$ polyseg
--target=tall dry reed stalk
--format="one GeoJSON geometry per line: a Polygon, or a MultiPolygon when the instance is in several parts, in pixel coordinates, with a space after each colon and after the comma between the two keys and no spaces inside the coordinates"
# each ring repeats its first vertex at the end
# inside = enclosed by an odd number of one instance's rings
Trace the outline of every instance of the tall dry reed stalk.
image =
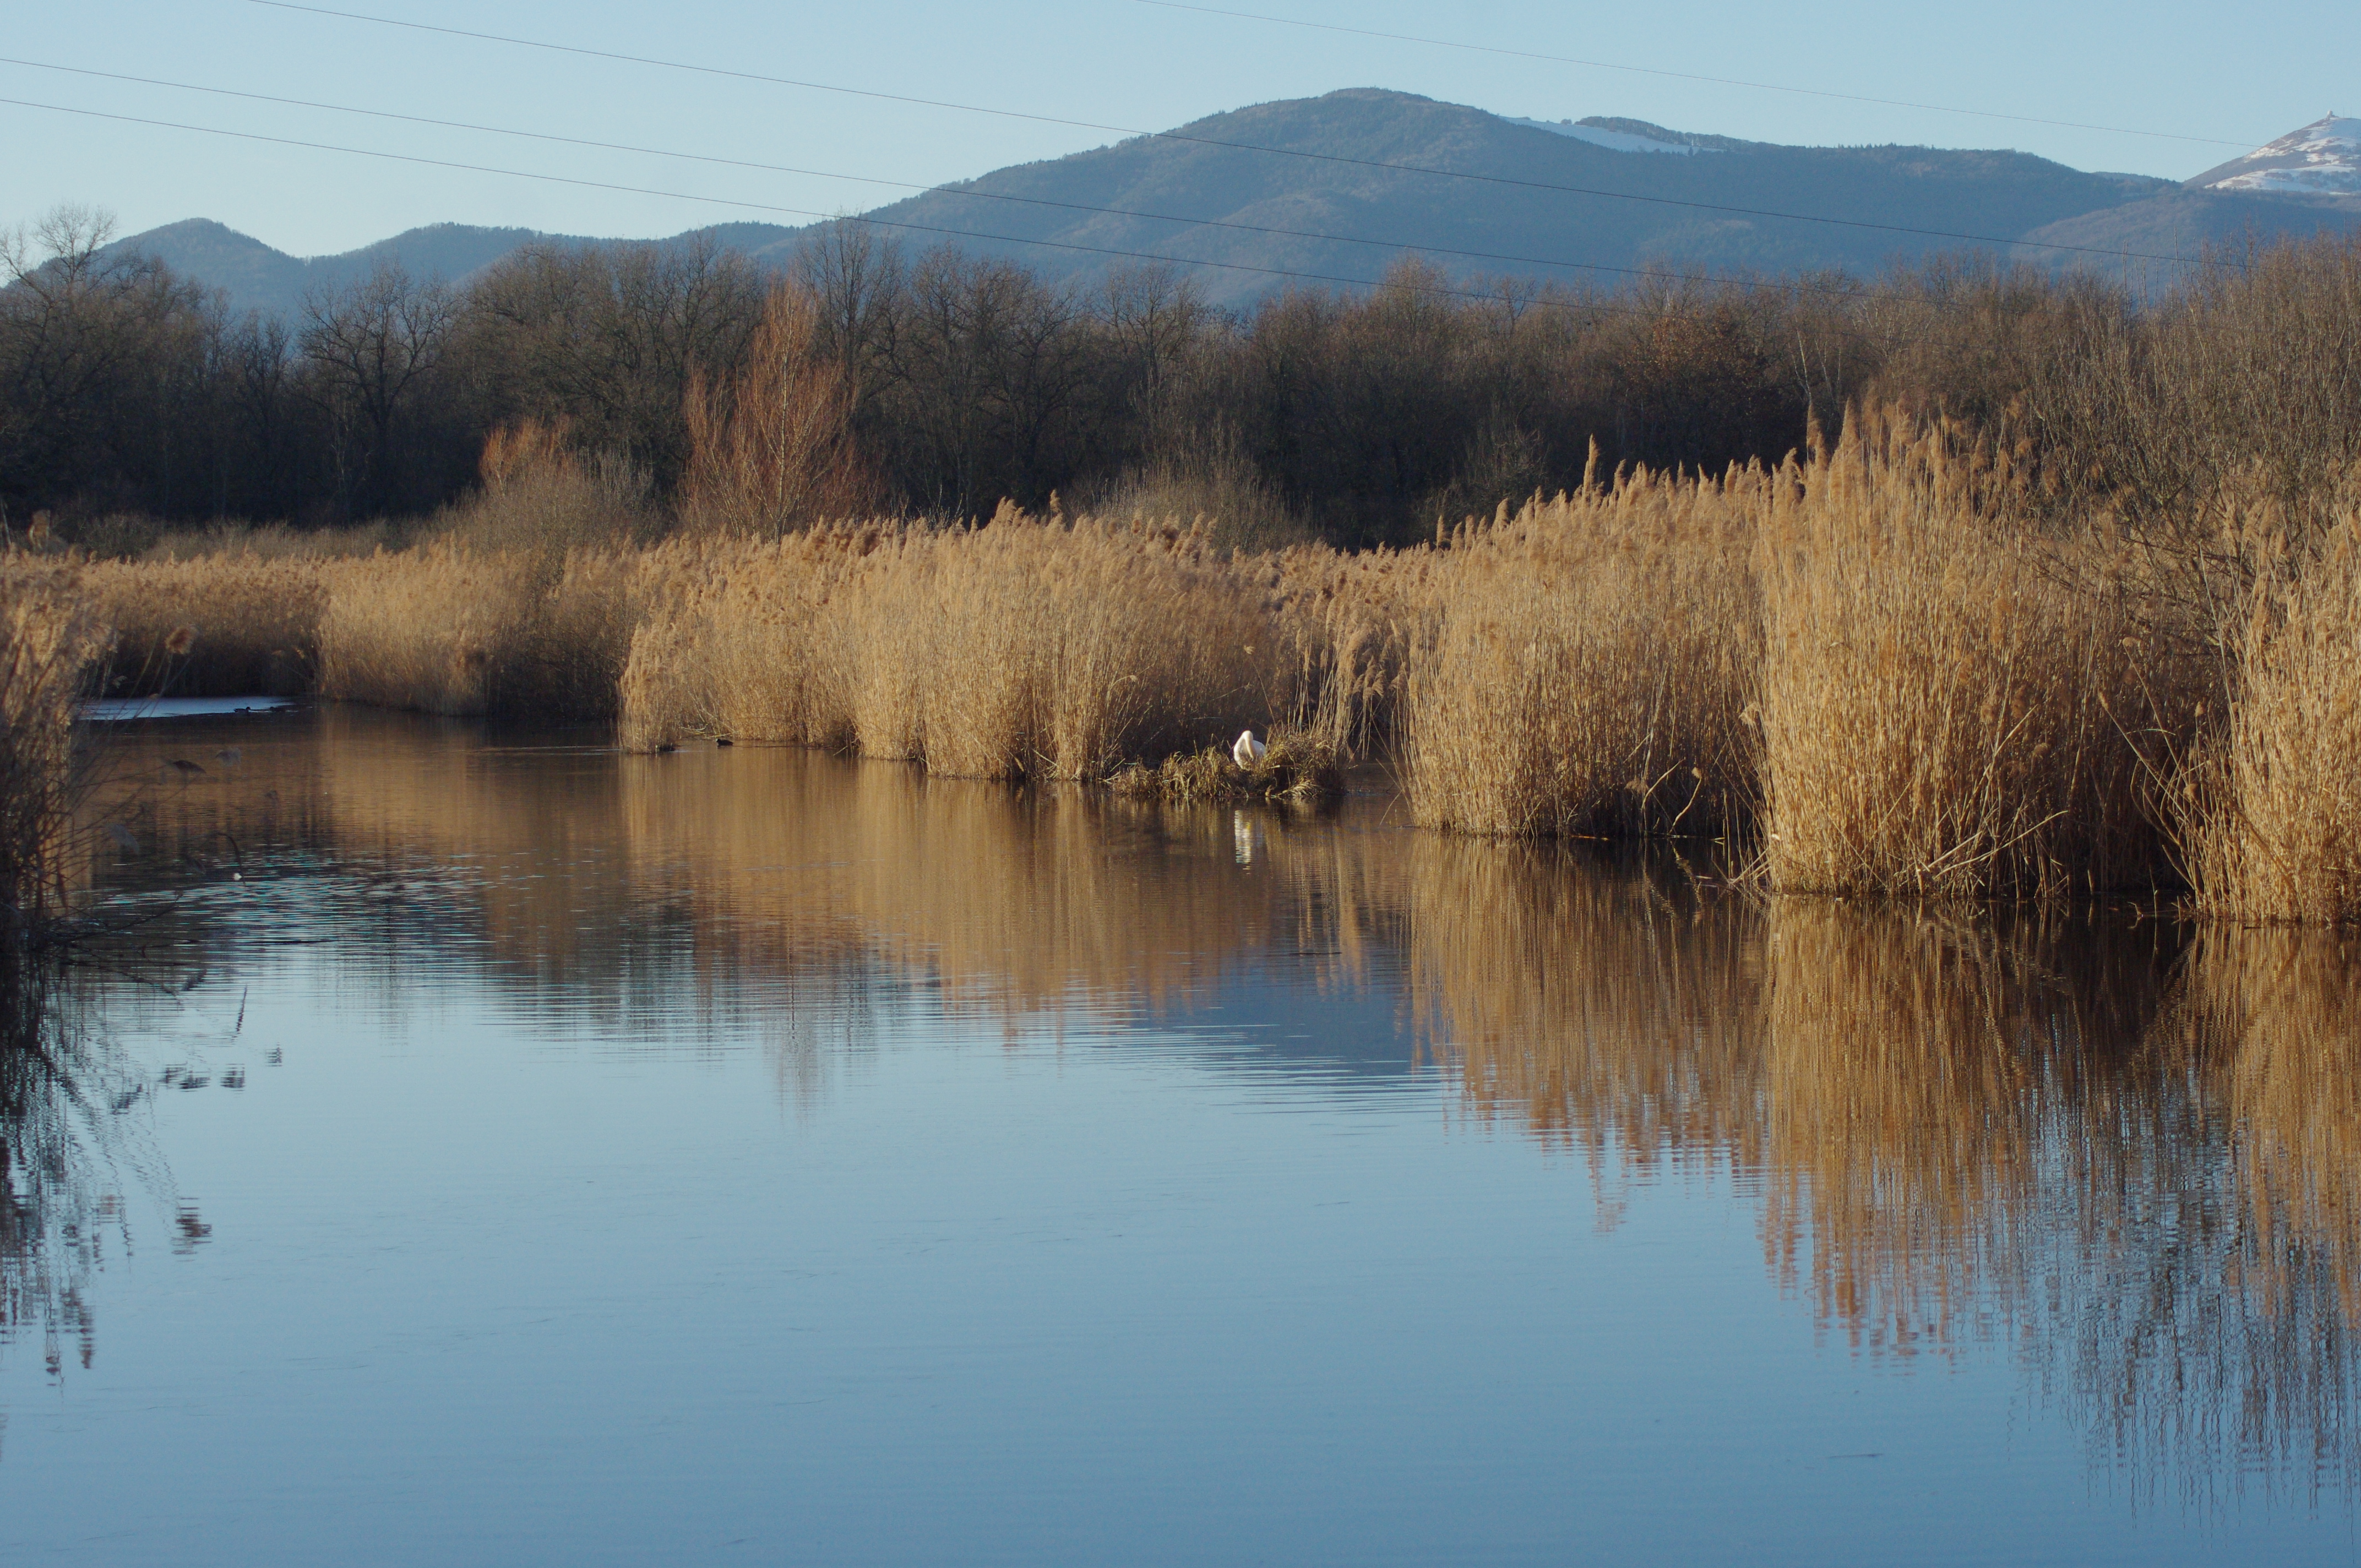
{"type": "MultiPolygon", "coordinates": [[[[2020,477],[2005,455],[1885,415],[1850,422],[1839,447],[1784,470],[1771,488],[1759,558],[1767,630],[1760,702],[1765,811],[1763,861],[1771,886],[1783,893],[1967,896],[2151,883],[2169,873],[2157,822],[2176,736],[2185,740],[2193,685],[2117,595],[2076,591],[2054,560],[2054,546],[2015,521],[2020,477]]],[[[2084,535],[2067,548],[2103,551],[2104,539],[2084,535]]]]}
{"type": "Polygon", "coordinates": [[[1758,495],[1772,482],[1759,472],[1735,472],[1720,482],[1640,472],[1467,528],[1453,539],[1436,574],[1435,616],[1410,654],[1403,745],[1412,816],[1422,826],[1488,834],[1718,833],[1742,818],[1756,791],[1754,745],[1742,718],[1760,659],[1760,615],[1747,562],[1758,495]]]}
{"type": "Polygon", "coordinates": [[[74,715],[93,667],[106,649],[105,627],[92,611],[86,591],[72,571],[13,560],[0,560],[0,963],[13,966],[27,941],[63,911],[65,894],[62,863],[70,816],[74,715]]]}

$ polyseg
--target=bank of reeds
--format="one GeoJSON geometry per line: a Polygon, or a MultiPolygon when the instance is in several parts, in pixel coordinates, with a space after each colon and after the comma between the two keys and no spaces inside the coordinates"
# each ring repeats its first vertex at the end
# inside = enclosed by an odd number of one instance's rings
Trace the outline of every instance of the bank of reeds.
{"type": "Polygon", "coordinates": [[[344,565],[318,557],[234,548],[214,554],[138,562],[98,561],[86,564],[78,575],[93,613],[114,634],[106,685],[111,695],[226,696],[301,694],[311,689],[316,677],[321,620],[333,582],[344,565]]]}

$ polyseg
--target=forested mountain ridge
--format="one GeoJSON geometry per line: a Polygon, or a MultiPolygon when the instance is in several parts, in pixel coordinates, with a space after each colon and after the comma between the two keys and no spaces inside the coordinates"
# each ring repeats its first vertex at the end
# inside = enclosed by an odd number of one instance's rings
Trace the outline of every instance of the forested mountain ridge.
{"type": "MultiPolygon", "coordinates": [[[[1994,247],[2178,191],[2171,181],[2080,171],[2026,153],[1902,147],[1809,148],[1732,141],[1623,120],[1522,121],[1469,107],[1372,88],[1227,111],[1157,136],[1003,170],[879,207],[865,215],[917,247],[950,238],[971,252],[1012,257],[1050,279],[1099,280],[1141,253],[1189,263],[1215,302],[1243,304],[1301,277],[1373,280],[1408,247],[1460,277],[1505,274],[1611,284],[1627,269],[1658,260],[1752,274],[1837,267],[1858,270],[1983,240],[1994,247]]],[[[526,244],[588,244],[586,237],[445,224],[418,228],[344,255],[300,259],[207,220],[189,219],[119,241],[229,295],[233,307],[294,318],[308,290],[332,289],[392,258],[414,274],[459,281],[526,244]]],[[[726,247],[767,262],[785,258],[806,231],[765,223],[727,222],[704,230],[726,247]]],[[[2238,210],[2311,222],[2300,203],[2246,199],[2238,210]]]]}

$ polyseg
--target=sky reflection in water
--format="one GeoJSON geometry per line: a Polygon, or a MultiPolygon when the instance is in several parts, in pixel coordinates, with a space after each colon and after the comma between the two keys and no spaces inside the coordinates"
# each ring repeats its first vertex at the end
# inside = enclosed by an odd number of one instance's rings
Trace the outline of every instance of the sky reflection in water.
{"type": "Polygon", "coordinates": [[[2361,1020],[2343,946],[2272,932],[2187,937],[2137,919],[1976,921],[1700,894],[1675,868],[1409,833],[1367,802],[1326,821],[1160,810],[747,747],[653,758],[489,739],[475,726],[332,711],[144,727],[127,734],[97,877],[148,903],[146,969],[79,999],[81,1101],[36,1082],[0,1094],[17,1157],[0,1359],[0,1551],[11,1561],[259,1563],[1805,1561],[2346,1561],[2354,1557],[2356,1313],[2361,1313],[2361,1020]]]}

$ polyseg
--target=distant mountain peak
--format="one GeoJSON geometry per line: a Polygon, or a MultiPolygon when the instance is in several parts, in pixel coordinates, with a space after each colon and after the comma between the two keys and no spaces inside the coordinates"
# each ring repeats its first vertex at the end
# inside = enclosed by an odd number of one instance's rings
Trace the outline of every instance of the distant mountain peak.
{"type": "Polygon", "coordinates": [[[2286,195],[2361,195],[2361,119],[2340,117],[2332,112],[2320,119],[2188,181],[2191,188],[2286,195]]]}

